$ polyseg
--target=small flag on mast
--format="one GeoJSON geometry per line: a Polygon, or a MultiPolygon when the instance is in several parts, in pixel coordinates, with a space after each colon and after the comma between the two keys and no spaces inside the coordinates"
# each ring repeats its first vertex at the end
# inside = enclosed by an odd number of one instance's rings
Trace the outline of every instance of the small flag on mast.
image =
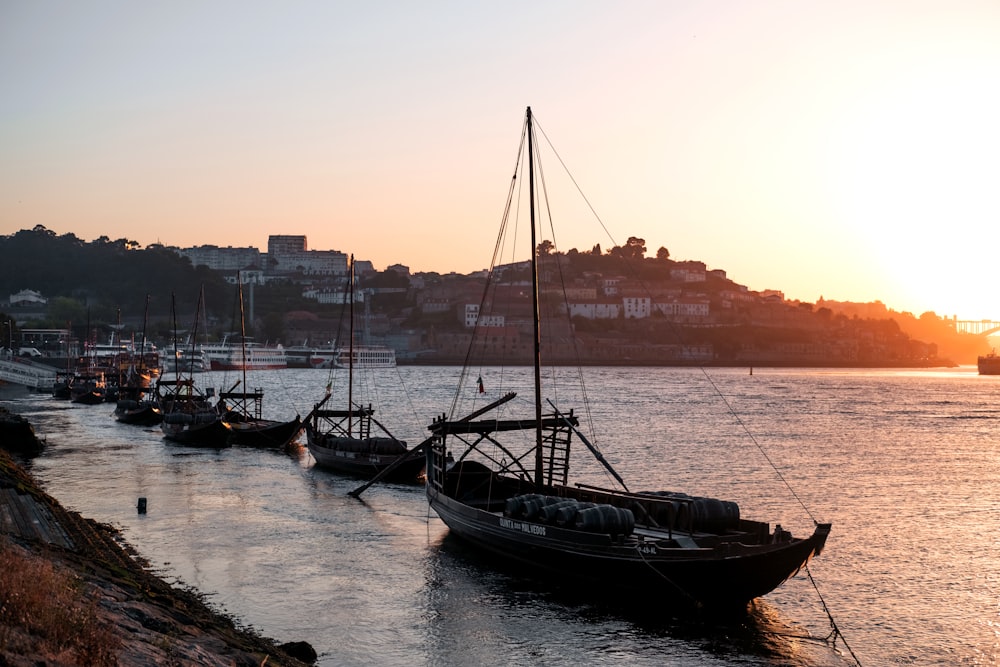
{"type": "Polygon", "coordinates": [[[478,393],[484,393],[485,391],[482,378],[480,375],[477,380],[478,388],[478,393]]]}

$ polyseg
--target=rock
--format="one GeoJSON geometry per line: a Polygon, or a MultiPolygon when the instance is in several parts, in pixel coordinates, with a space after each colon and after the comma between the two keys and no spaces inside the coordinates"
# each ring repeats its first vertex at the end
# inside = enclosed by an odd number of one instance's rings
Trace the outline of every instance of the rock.
{"type": "Polygon", "coordinates": [[[282,644],[278,647],[289,656],[296,659],[310,664],[314,664],[318,657],[316,651],[308,642],[302,641],[295,641],[282,644]]]}

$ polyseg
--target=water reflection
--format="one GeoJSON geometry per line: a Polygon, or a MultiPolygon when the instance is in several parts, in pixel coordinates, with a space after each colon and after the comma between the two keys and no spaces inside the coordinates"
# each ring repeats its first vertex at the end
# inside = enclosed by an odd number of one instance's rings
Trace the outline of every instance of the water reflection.
{"type": "MultiPolygon", "coordinates": [[[[736,665],[850,665],[826,647],[796,636],[823,636],[830,625],[808,581],[799,576],[766,597],[742,626],[693,625],[634,612],[628,605],[597,605],[465,558],[451,543],[418,487],[375,485],[358,501],[347,495],[359,482],[314,469],[307,451],[292,455],[236,448],[218,453],[166,446],[159,431],[117,424],[109,407],[75,405],[31,395],[14,406],[31,419],[49,447],[28,465],[52,496],[93,519],[121,527],[128,541],[165,576],[196,587],[241,621],[280,641],[309,640],[323,654],[320,665],[599,664],[736,665]],[[149,514],[138,517],[135,500],[148,496],[149,514]]],[[[811,567],[832,612],[864,664],[998,664],[1000,569],[992,526],[1000,511],[1000,378],[958,373],[763,369],[753,375],[711,368],[712,379],[741,418],[738,424],[712,394],[701,389],[701,371],[688,369],[589,369],[601,391],[594,419],[604,452],[634,488],[670,488],[738,501],[746,516],[768,516],[797,532],[811,528],[798,503],[790,502],[741,426],[752,432],[814,515],[835,525],[829,546],[811,567]]],[[[454,369],[402,368],[410,394],[378,406],[388,423],[404,423],[405,411],[421,416],[403,437],[420,441],[429,419],[448,404],[454,369]]],[[[278,371],[262,382],[269,397],[297,391],[287,403],[306,413],[325,382],[325,372],[278,371]]],[[[603,483],[595,466],[590,483],[603,483]]]]}
{"type": "Polygon", "coordinates": [[[481,553],[447,533],[430,546],[427,561],[426,605],[430,615],[427,630],[435,654],[447,664],[496,664],[497,655],[503,655],[502,664],[597,664],[754,665],[843,665],[827,644],[788,622],[767,601],[758,601],[747,616],[725,622],[718,619],[680,619],[657,613],[648,606],[606,600],[599,602],[568,589],[544,585],[511,572],[484,567],[481,553]]]}

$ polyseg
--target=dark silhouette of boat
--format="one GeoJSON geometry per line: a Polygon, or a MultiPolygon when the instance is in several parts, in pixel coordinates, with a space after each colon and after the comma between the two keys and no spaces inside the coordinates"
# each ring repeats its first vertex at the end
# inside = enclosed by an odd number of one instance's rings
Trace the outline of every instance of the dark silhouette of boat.
{"type": "Polygon", "coordinates": [[[429,427],[433,435],[426,444],[426,494],[430,506],[448,526],[450,533],[540,580],[570,583],[577,590],[610,596],[657,609],[695,609],[711,613],[746,612],[748,602],[775,589],[822,551],[832,526],[817,522],[811,536],[795,537],[779,526],[741,516],[737,503],[671,491],[629,491],[624,481],[579,429],[574,411],[561,411],[552,402],[542,411],[537,246],[535,238],[535,153],[534,124],[530,107],[526,114],[519,165],[526,170],[531,207],[532,287],[535,392],[533,413],[520,419],[501,415],[499,410],[516,396],[511,392],[460,419],[436,418],[429,427]],[[623,488],[613,489],[570,483],[570,450],[575,441],[585,445],[623,488]],[[503,441],[517,431],[531,434],[514,446],[503,441]]]}
{"type": "Polygon", "coordinates": [[[212,400],[214,392],[210,389],[204,392],[196,386],[192,378],[164,379],[157,381],[157,393],[159,406],[162,411],[161,429],[166,439],[186,445],[219,448],[228,447],[231,428],[229,424],[223,420],[212,400]]]}
{"type": "Polygon", "coordinates": [[[995,351],[991,351],[989,354],[979,356],[977,364],[979,375],[1000,375],[1000,356],[997,355],[995,351]]]}
{"type": "Polygon", "coordinates": [[[147,366],[146,341],[146,326],[148,315],[149,294],[147,295],[140,349],[138,354],[130,354],[123,374],[120,362],[118,366],[120,372],[119,393],[114,414],[116,421],[127,424],[145,426],[152,426],[162,423],[163,414],[155,395],[151,388],[154,373],[158,375],[158,369],[152,369],[147,366]]]}
{"type": "Polygon", "coordinates": [[[288,421],[269,420],[262,417],[263,389],[257,388],[247,391],[237,391],[235,387],[231,391],[219,392],[219,407],[223,420],[230,424],[230,444],[282,449],[292,442],[302,429],[302,422],[298,416],[288,421]]]}
{"type": "MultiPolygon", "coordinates": [[[[223,419],[213,400],[215,391],[210,388],[203,391],[196,385],[192,374],[185,376],[176,366],[172,379],[167,379],[161,376],[156,382],[156,399],[163,416],[160,426],[165,438],[171,441],[191,446],[218,448],[228,447],[231,428],[223,419]]],[[[201,313],[204,294],[200,294],[196,313],[201,313]]],[[[176,316],[174,304],[174,348],[176,353],[176,316]]],[[[193,339],[197,340],[197,330],[198,314],[195,316],[195,333],[193,339]]]]}
{"type": "Polygon", "coordinates": [[[151,389],[127,384],[119,388],[119,395],[114,412],[115,421],[127,424],[145,426],[153,426],[161,423],[163,416],[160,406],[151,389]]]}
{"type": "Polygon", "coordinates": [[[74,375],[69,385],[70,401],[74,403],[89,405],[94,405],[104,403],[106,399],[107,389],[104,373],[93,370],[83,370],[74,375]]]}
{"type": "Polygon", "coordinates": [[[236,445],[284,449],[297,437],[302,428],[302,422],[297,414],[292,420],[284,421],[266,419],[262,416],[264,392],[262,388],[249,389],[247,382],[247,371],[251,364],[247,363],[247,346],[241,272],[237,272],[237,291],[241,329],[240,344],[241,356],[237,357],[235,365],[242,371],[242,379],[227,391],[220,391],[218,409],[223,418],[230,426],[230,443],[236,445]]]}
{"type": "Polygon", "coordinates": [[[348,391],[347,404],[344,409],[328,409],[323,406],[330,400],[330,389],[305,419],[308,450],[320,467],[355,476],[385,479],[389,481],[415,481],[424,465],[423,453],[409,450],[405,441],[398,439],[374,418],[374,411],[370,405],[358,405],[353,399],[354,369],[354,257],[350,258],[349,276],[346,290],[350,305],[350,327],[348,363],[348,391]]]}

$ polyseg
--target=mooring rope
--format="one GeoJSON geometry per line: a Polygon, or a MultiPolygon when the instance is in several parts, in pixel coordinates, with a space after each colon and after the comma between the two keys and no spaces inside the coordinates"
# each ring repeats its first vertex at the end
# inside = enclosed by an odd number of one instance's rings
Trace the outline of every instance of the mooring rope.
{"type": "Polygon", "coordinates": [[[859,667],[863,667],[861,662],[848,643],[846,638],[840,630],[827,605],[807,564],[804,569],[820,601],[822,607],[828,618],[831,628],[831,632],[824,640],[829,641],[832,639],[832,646],[835,650],[838,637],[843,643],[845,648],[851,657],[859,667]]]}

